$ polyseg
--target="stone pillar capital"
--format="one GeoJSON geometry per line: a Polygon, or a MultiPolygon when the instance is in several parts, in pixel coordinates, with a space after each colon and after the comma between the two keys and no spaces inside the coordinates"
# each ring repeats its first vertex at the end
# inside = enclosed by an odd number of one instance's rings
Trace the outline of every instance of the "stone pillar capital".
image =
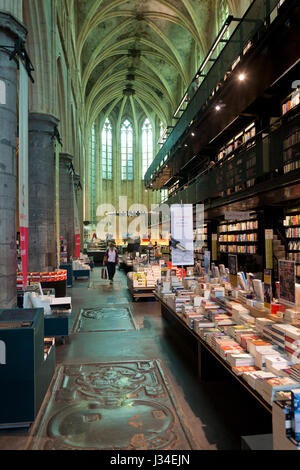
{"type": "Polygon", "coordinates": [[[62,152],[62,153],[59,154],[60,159],[60,163],[65,164],[69,164],[73,163],[73,156],[67,153],[62,152]]]}
{"type": "Polygon", "coordinates": [[[0,11],[0,30],[6,30],[11,37],[12,35],[15,39],[19,38],[24,41],[26,40],[27,33],[27,29],[26,28],[16,17],[9,12],[1,10],[0,11]]]}
{"type": "Polygon", "coordinates": [[[53,116],[48,114],[38,113],[29,113],[29,132],[34,131],[41,131],[46,133],[48,132],[52,134],[55,127],[58,125],[59,121],[56,117],[53,116]]]}

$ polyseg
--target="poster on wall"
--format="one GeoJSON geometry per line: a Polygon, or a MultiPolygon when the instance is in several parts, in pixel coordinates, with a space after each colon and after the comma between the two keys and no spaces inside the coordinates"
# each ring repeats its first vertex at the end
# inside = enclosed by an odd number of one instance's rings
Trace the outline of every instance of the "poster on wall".
{"type": "Polygon", "coordinates": [[[20,80],[19,103],[19,216],[21,251],[21,256],[23,279],[23,288],[25,288],[27,284],[28,266],[28,241],[29,237],[28,228],[29,224],[28,215],[28,74],[23,64],[20,59],[19,63],[20,69],[20,80]]]}
{"type": "Polygon", "coordinates": [[[186,204],[178,205],[171,205],[171,236],[172,258],[172,264],[179,266],[190,266],[194,265],[194,252],[193,229],[193,204],[186,204]]]}
{"type": "Polygon", "coordinates": [[[265,269],[264,272],[264,304],[267,309],[270,309],[273,295],[272,292],[272,271],[269,269],[265,269]]]}
{"type": "Polygon", "coordinates": [[[279,301],[289,304],[295,304],[295,261],[278,260],[279,276],[279,301]]]}

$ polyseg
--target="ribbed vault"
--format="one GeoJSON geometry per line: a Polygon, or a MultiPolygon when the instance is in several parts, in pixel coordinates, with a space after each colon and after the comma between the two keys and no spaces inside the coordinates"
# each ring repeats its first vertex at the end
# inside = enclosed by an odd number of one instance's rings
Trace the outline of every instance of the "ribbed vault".
{"type": "Polygon", "coordinates": [[[87,121],[89,125],[102,113],[108,115],[113,111],[117,113],[124,111],[125,104],[129,103],[133,114],[138,109],[149,115],[154,113],[162,122],[167,122],[173,114],[175,106],[192,79],[208,46],[207,42],[215,27],[215,1],[209,0],[75,0],[77,24],[77,47],[82,79],[82,91],[86,104],[87,121]],[[130,98],[124,100],[124,96],[130,98]]]}

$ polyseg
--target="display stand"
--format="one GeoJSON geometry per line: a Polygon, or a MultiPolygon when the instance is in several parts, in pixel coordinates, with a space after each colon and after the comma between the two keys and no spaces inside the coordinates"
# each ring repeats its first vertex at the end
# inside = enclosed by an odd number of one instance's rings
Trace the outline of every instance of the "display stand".
{"type": "Polygon", "coordinates": [[[22,309],[18,310],[0,310],[0,342],[2,349],[0,368],[0,400],[1,404],[0,411],[0,428],[27,427],[34,422],[53,376],[55,368],[55,346],[51,346],[47,353],[44,352],[44,318],[43,309],[22,309]]]}
{"type": "Polygon", "coordinates": [[[45,316],[44,321],[44,337],[50,337],[61,338],[63,344],[65,343],[65,339],[69,337],[69,319],[72,313],[71,310],[53,310],[50,315],[45,316]]]}
{"type": "Polygon", "coordinates": [[[131,295],[136,302],[139,298],[155,298],[154,293],[155,287],[134,287],[133,285],[133,281],[127,277],[127,283],[128,289],[131,295]]]}
{"type": "Polygon", "coordinates": [[[88,278],[89,280],[90,276],[90,270],[73,270],[73,275],[76,281],[79,278],[83,278],[81,277],[88,278]]]}
{"type": "Polygon", "coordinates": [[[60,265],[60,269],[63,269],[67,271],[67,287],[70,288],[72,287],[73,283],[73,273],[72,262],[64,264],[62,264],[60,265]]]}

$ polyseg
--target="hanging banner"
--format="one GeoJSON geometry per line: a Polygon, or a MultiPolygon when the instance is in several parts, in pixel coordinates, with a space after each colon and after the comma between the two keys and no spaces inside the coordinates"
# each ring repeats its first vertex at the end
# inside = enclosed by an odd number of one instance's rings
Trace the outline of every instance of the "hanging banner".
{"type": "Polygon", "coordinates": [[[58,141],[56,139],[55,144],[55,153],[56,151],[55,160],[55,170],[56,192],[56,239],[57,261],[57,268],[61,267],[60,266],[60,192],[59,171],[59,167],[60,155],[61,147],[58,141]]]}
{"type": "Polygon", "coordinates": [[[179,266],[190,266],[194,265],[194,253],[193,246],[194,248],[193,235],[193,204],[188,204],[178,205],[171,205],[171,235],[172,257],[172,264],[179,266]]]}
{"type": "Polygon", "coordinates": [[[271,229],[266,229],[265,232],[265,255],[266,263],[265,261],[266,267],[266,269],[273,269],[273,230],[271,229]]]}
{"type": "Polygon", "coordinates": [[[228,263],[230,282],[233,287],[238,287],[237,272],[238,274],[238,260],[237,255],[232,254],[228,254],[228,263]]]}
{"type": "Polygon", "coordinates": [[[265,308],[270,309],[273,298],[272,291],[272,270],[270,269],[265,269],[264,272],[264,304],[265,308]]]}
{"type": "Polygon", "coordinates": [[[23,288],[25,289],[27,284],[28,268],[28,226],[29,222],[28,217],[28,77],[27,72],[22,62],[19,61],[20,76],[19,99],[19,219],[20,231],[21,253],[22,270],[23,276],[23,288]]]}
{"type": "Polygon", "coordinates": [[[75,243],[75,258],[80,258],[81,244],[80,226],[79,219],[78,209],[75,192],[74,183],[73,185],[74,207],[74,223],[75,243]]]}
{"type": "Polygon", "coordinates": [[[295,275],[295,261],[278,260],[279,276],[279,301],[290,305],[294,305],[296,300],[295,289],[295,284],[296,280],[295,275]]]}
{"type": "Polygon", "coordinates": [[[206,250],[204,252],[204,259],[205,273],[208,274],[209,274],[210,270],[211,254],[211,252],[206,250]]]}

